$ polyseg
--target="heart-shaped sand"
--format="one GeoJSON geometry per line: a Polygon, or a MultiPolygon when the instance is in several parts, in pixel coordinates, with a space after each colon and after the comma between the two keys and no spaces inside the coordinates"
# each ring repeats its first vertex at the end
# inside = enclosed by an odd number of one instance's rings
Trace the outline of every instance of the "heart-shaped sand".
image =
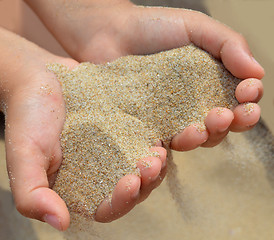
{"type": "MultiPolygon", "coordinates": [[[[161,140],[168,144],[173,136],[191,124],[198,124],[202,126],[208,111],[216,107],[234,108],[238,103],[235,98],[235,89],[240,80],[234,77],[226,70],[222,64],[206,52],[192,45],[148,56],[131,56],[123,57],[113,62],[98,66],[90,63],[83,63],[72,71],[63,66],[56,64],[49,66],[61,82],[66,105],[66,119],[61,138],[63,154],[63,161],[58,174],[54,189],[65,201],[70,211],[89,217],[93,216],[98,206],[104,198],[110,196],[119,179],[128,174],[140,174],[135,164],[139,160],[152,154],[149,150],[157,141],[161,140]]],[[[203,131],[203,126],[196,130],[203,131]]]]}

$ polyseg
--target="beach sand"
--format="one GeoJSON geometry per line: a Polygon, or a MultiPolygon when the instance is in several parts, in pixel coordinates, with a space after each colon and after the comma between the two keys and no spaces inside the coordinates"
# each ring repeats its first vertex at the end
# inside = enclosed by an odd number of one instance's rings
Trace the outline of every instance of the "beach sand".
{"type": "MultiPolygon", "coordinates": [[[[63,161],[53,188],[65,201],[71,212],[78,213],[90,218],[94,215],[99,204],[107,197],[111,196],[113,190],[120,179],[128,174],[140,175],[137,166],[137,161],[154,154],[148,150],[161,140],[168,147],[172,137],[192,124],[196,125],[198,132],[206,131],[204,121],[208,111],[216,107],[232,109],[239,104],[234,96],[236,87],[241,81],[230,74],[221,63],[206,52],[192,45],[189,45],[181,48],[145,56],[131,56],[123,57],[111,63],[96,66],[90,63],[80,64],[77,68],[70,70],[64,66],[56,64],[49,65],[49,69],[54,72],[61,83],[66,106],[66,119],[61,139],[63,154],[63,161]]],[[[176,185],[175,181],[170,185],[176,185]]]]}
{"type": "MultiPolygon", "coordinates": [[[[169,239],[210,240],[221,239],[252,240],[262,239],[273,240],[274,205],[273,172],[272,159],[264,159],[261,153],[272,151],[263,148],[270,142],[264,140],[266,135],[258,135],[260,141],[256,141],[256,137],[246,134],[231,134],[226,146],[219,146],[213,149],[200,149],[186,153],[175,153],[174,159],[180,173],[179,178],[180,183],[183,187],[183,199],[185,210],[190,212],[191,217],[186,221],[177,210],[176,204],[168,193],[168,188],[166,182],[156,189],[146,201],[135,208],[131,213],[119,220],[109,224],[95,224],[93,230],[98,235],[88,236],[83,239],[120,239],[132,240],[139,239],[154,239],[165,240],[169,239]]],[[[268,27],[273,20],[272,10],[274,6],[274,1],[248,0],[207,0],[205,1],[196,1],[203,4],[211,15],[240,32],[246,37],[256,58],[265,67],[266,75],[264,80],[265,94],[261,104],[263,117],[272,132],[274,132],[274,110],[273,103],[274,73],[273,68],[274,42],[274,31],[268,27]]],[[[63,235],[46,225],[37,221],[27,219],[19,215],[13,204],[6,172],[3,134],[0,143],[0,214],[0,239],[15,240],[34,240],[63,239],[63,235]]],[[[23,35],[55,53],[64,53],[61,49],[26,7],[22,7],[22,1],[8,0],[10,1],[1,1],[0,11],[7,12],[8,7],[11,13],[4,25],[22,33],[23,35]],[[20,21],[12,25],[10,20],[15,8],[20,10],[20,21]]],[[[169,3],[181,5],[181,1],[169,1],[169,3]]],[[[263,129],[259,129],[259,133],[266,133],[263,129]]]]}

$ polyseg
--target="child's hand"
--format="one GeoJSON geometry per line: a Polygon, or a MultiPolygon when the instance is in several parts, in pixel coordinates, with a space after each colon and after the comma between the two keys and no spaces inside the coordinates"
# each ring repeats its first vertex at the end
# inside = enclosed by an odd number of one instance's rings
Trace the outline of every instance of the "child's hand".
{"type": "Polygon", "coordinates": [[[238,78],[245,79],[238,87],[235,94],[240,103],[253,102],[247,109],[244,104],[239,105],[233,112],[227,109],[213,109],[208,115],[205,122],[208,131],[198,132],[194,126],[187,127],[182,133],[175,136],[171,144],[172,148],[178,150],[189,150],[200,146],[211,147],[219,144],[229,131],[245,131],[253,127],[260,118],[260,109],[257,103],[262,96],[263,88],[260,80],[264,75],[264,70],[254,59],[244,38],[239,34],[224,25],[201,13],[182,9],[154,8],[137,7],[127,0],[111,0],[99,1],[92,0],[66,1],[65,6],[62,1],[25,0],[35,11],[71,56],[80,61],[89,61],[97,63],[113,60],[121,56],[131,54],[149,54],[181,46],[192,43],[207,51],[217,58],[221,59],[223,63],[230,72],[238,78]],[[56,11],[59,12],[52,17],[51,13],[56,11]]]}
{"type": "MultiPolygon", "coordinates": [[[[65,230],[69,224],[69,213],[63,200],[50,188],[54,183],[57,171],[62,161],[62,154],[59,140],[65,118],[65,108],[60,85],[53,73],[47,70],[46,64],[52,62],[64,64],[71,68],[77,65],[76,61],[55,56],[41,49],[35,45],[5,30],[0,29],[0,45],[1,55],[0,59],[1,95],[2,108],[6,117],[6,128],[5,133],[7,164],[11,187],[17,209],[25,216],[47,222],[59,230],[65,230]]],[[[112,202],[112,208],[105,201],[100,205],[96,215],[96,220],[104,221],[106,217],[110,221],[120,217],[130,211],[136,204],[145,199],[164,177],[166,168],[166,154],[165,149],[159,146],[152,149],[160,154],[160,158],[152,157],[143,160],[151,162],[152,168],[145,168],[139,163],[141,177],[129,175],[121,179],[114,190],[112,202]],[[130,192],[126,189],[129,177],[131,184],[130,192]]]]}

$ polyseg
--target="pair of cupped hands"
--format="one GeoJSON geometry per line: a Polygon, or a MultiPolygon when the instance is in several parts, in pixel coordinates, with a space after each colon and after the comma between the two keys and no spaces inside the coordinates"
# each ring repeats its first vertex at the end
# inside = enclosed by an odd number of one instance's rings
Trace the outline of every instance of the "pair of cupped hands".
{"type": "MultiPolygon", "coordinates": [[[[199,146],[212,147],[220,143],[229,131],[242,132],[250,129],[259,121],[260,109],[256,103],[262,98],[263,88],[260,80],[264,75],[264,70],[254,59],[244,38],[226,26],[201,13],[183,9],[154,8],[138,7],[127,0],[114,0],[96,1],[92,0],[64,1],[25,0],[41,19],[50,31],[72,58],[65,58],[57,56],[22,38],[4,29],[0,29],[0,72],[2,109],[6,117],[6,128],[5,132],[7,164],[11,187],[17,209],[24,216],[44,221],[59,230],[65,230],[69,227],[70,217],[66,204],[51,188],[54,183],[57,171],[62,161],[62,153],[59,140],[65,119],[65,106],[61,87],[54,74],[47,70],[46,63],[61,63],[72,69],[81,62],[88,61],[98,64],[113,60],[124,55],[150,54],[186,45],[191,43],[205,50],[222,61],[226,68],[235,76],[243,80],[237,87],[235,94],[240,104],[232,111],[228,109],[211,109],[205,121],[206,131],[197,131],[197,126],[190,126],[173,138],[170,148],[181,151],[194,149],[199,146]],[[247,112],[244,106],[246,102],[253,103],[252,111],[247,112]]],[[[145,168],[143,163],[138,164],[142,176],[127,175],[119,181],[113,193],[111,204],[105,199],[98,208],[95,217],[96,221],[109,222],[122,216],[148,197],[152,190],[160,184],[166,173],[166,150],[160,145],[150,149],[159,153],[159,157],[149,157],[142,160],[150,162],[151,168],[145,168]]]]}

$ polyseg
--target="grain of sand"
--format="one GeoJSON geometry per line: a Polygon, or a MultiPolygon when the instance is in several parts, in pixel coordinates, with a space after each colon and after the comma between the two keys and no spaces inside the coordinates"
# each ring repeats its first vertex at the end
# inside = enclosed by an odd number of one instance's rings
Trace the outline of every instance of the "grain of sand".
{"type": "Polygon", "coordinates": [[[190,125],[195,124],[200,127],[196,131],[205,131],[204,120],[209,110],[216,107],[224,107],[233,109],[238,103],[234,96],[235,90],[240,80],[232,76],[221,63],[206,52],[192,45],[188,45],[181,48],[145,56],[127,56],[103,65],[96,65],[89,63],[83,63],[71,71],[64,66],[56,64],[49,65],[49,69],[54,72],[61,83],[66,105],[66,119],[61,138],[63,161],[58,174],[54,189],[65,201],[71,213],[88,218],[92,218],[102,200],[110,196],[118,181],[127,174],[140,174],[135,164],[142,158],[153,155],[149,150],[157,141],[162,140],[167,147],[172,137],[190,125]]]}

